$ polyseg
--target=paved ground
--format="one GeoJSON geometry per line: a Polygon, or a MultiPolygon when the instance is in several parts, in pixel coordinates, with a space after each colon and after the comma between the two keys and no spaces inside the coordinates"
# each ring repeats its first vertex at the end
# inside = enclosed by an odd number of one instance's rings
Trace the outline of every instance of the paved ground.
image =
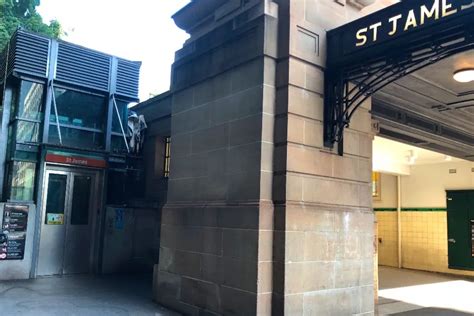
{"type": "Polygon", "coordinates": [[[379,300],[379,304],[377,309],[378,315],[393,315],[422,316],[426,315],[443,316],[455,316],[474,315],[474,280],[432,273],[383,267],[379,267],[379,279],[380,283],[379,300]]]}
{"type": "Polygon", "coordinates": [[[167,310],[153,303],[151,299],[151,276],[77,276],[42,278],[34,280],[0,282],[0,315],[18,315],[33,316],[54,315],[72,315],[83,316],[98,315],[102,316],[115,315],[119,316],[132,315],[174,316],[178,315],[167,310]]]}
{"type": "MultiPolygon", "coordinates": [[[[0,282],[0,315],[15,315],[36,316],[51,315],[104,316],[115,315],[119,316],[132,315],[175,316],[179,315],[159,306],[151,301],[151,276],[78,276],[43,278],[33,280],[0,282]]],[[[377,309],[378,315],[435,316],[455,316],[474,315],[474,280],[459,278],[431,273],[380,267],[379,275],[380,283],[380,300],[377,309]]]]}

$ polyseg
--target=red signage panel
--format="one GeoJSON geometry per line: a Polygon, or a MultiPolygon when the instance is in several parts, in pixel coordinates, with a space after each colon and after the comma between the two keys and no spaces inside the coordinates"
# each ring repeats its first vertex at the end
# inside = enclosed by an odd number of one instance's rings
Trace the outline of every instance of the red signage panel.
{"type": "Polygon", "coordinates": [[[49,162],[65,164],[82,166],[89,167],[102,168],[106,168],[107,166],[106,161],[104,160],[85,157],[73,156],[66,156],[48,153],[46,156],[46,161],[49,162]]]}

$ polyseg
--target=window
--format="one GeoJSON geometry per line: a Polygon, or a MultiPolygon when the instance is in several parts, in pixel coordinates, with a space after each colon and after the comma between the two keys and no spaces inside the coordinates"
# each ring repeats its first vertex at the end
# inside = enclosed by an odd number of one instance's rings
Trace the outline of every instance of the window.
{"type": "MultiPolygon", "coordinates": [[[[118,100],[116,100],[117,107],[123,126],[125,132],[127,132],[127,125],[128,105],[129,103],[124,101],[118,100]]],[[[117,115],[117,112],[114,108],[112,118],[112,132],[118,133],[122,136],[122,131],[120,126],[120,122],[117,115]]]]}
{"type": "Polygon", "coordinates": [[[58,174],[50,174],[48,180],[48,184],[46,204],[45,224],[50,225],[64,225],[65,201],[66,197],[67,177],[66,175],[58,174]]]}
{"type": "Polygon", "coordinates": [[[49,134],[49,143],[60,144],[57,123],[59,122],[63,146],[99,149],[103,149],[104,145],[104,134],[106,101],[104,97],[55,87],[54,93],[57,109],[57,118],[53,103],[51,107],[49,134]]]}
{"type": "Polygon", "coordinates": [[[36,163],[31,162],[19,161],[12,161],[9,166],[10,200],[21,201],[32,201],[34,193],[34,185],[35,179],[36,163]]]}
{"type": "Polygon", "coordinates": [[[14,93],[15,96],[12,101],[11,112],[11,120],[14,127],[15,136],[11,135],[18,143],[36,143],[39,141],[41,126],[43,115],[42,109],[43,105],[43,100],[44,88],[43,84],[26,81],[22,81],[18,93],[14,93]]]}
{"type": "Polygon", "coordinates": [[[16,140],[17,142],[26,143],[35,143],[39,141],[40,129],[40,123],[28,122],[27,121],[17,120],[14,124],[16,131],[16,140]]]}
{"type": "MultiPolygon", "coordinates": [[[[113,113],[112,118],[112,132],[111,147],[111,151],[115,153],[126,153],[127,149],[123,135],[118,115],[114,105],[113,113]]],[[[122,122],[124,131],[127,136],[128,130],[128,126],[127,122],[128,120],[128,107],[129,103],[121,100],[116,100],[117,109],[120,115],[120,118],[122,122]]]]}
{"type": "Polygon", "coordinates": [[[127,153],[127,149],[124,138],[123,137],[121,134],[119,135],[112,134],[111,141],[111,151],[114,153],[127,153]]]}
{"type": "Polygon", "coordinates": [[[118,170],[110,169],[108,173],[107,190],[107,204],[112,205],[119,205],[127,203],[127,192],[126,187],[127,179],[126,170],[118,170]]]}
{"type": "Polygon", "coordinates": [[[74,178],[73,193],[71,215],[71,225],[87,225],[89,222],[89,206],[92,184],[92,180],[91,176],[85,176],[75,175],[74,178]]]}
{"type": "Polygon", "coordinates": [[[42,116],[42,105],[44,88],[43,84],[35,83],[34,82],[22,81],[21,84],[19,97],[18,108],[16,115],[20,118],[34,120],[41,120],[42,116]]]}
{"type": "Polygon", "coordinates": [[[164,165],[164,177],[167,178],[169,177],[170,171],[170,143],[171,139],[170,137],[166,137],[165,140],[165,146],[164,165]]]}

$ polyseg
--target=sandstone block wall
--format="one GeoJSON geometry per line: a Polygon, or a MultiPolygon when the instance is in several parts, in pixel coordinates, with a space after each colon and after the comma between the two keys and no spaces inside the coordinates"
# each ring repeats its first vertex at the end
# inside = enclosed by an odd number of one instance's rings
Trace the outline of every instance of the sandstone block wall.
{"type": "Polygon", "coordinates": [[[155,297],[158,302],[186,314],[198,315],[341,315],[373,313],[373,218],[371,194],[371,159],[370,102],[366,102],[354,117],[351,127],[345,132],[344,157],[339,157],[333,149],[323,148],[324,76],[326,55],[325,32],[355,17],[361,12],[342,1],[324,0],[232,0],[226,1],[205,0],[193,2],[174,16],[176,24],[192,35],[176,56],[172,77],[172,161],[167,205],[163,209],[160,264],[155,270],[155,297]]]}

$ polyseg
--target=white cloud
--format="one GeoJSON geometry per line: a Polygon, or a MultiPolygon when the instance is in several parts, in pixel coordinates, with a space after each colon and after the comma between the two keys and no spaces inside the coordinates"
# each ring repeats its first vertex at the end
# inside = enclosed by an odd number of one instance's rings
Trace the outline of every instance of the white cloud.
{"type": "Polygon", "coordinates": [[[136,0],[132,1],[122,0],[84,0],[80,1],[66,0],[42,0],[38,10],[45,21],[57,19],[68,34],[63,39],[83,46],[128,59],[142,61],[140,88],[140,97],[142,101],[148,99],[150,93],[156,94],[167,91],[169,87],[171,65],[174,59],[174,52],[179,49],[187,38],[187,34],[176,26],[171,18],[172,15],[189,2],[189,0],[136,0]]]}

